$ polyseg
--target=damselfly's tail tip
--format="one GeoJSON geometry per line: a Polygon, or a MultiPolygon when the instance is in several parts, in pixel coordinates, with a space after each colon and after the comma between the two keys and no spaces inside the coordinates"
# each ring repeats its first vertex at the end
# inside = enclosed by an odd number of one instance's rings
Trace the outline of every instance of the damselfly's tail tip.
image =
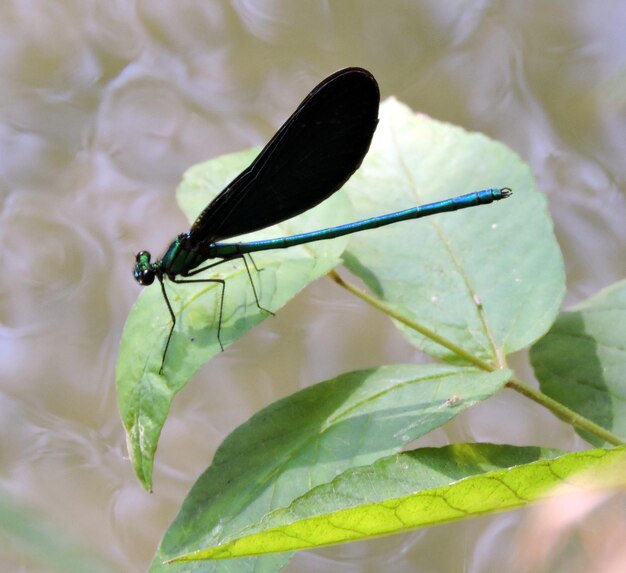
{"type": "Polygon", "coordinates": [[[506,198],[512,195],[513,193],[512,189],[511,189],[507,187],[504,188],[500,188],[499,190],[501,198],[506,198]]]}

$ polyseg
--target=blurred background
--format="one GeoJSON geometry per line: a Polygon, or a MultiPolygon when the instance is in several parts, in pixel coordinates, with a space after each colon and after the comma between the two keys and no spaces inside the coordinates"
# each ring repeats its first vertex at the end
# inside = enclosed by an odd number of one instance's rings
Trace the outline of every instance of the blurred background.
{"type": "MultiPolygon", "coordinates": [[[[153,495],[144,492],[131,471],[114,390],[114,369],[124,320],[140,289],[131,276],[135,253],[143,248],[158,254],[189,225],[177,207],[174,191],[187,167],[218,155],[264,144],[314,86],[333,71],[346,66],[365,66],[378,78],[383,98],[394,95],[413,109],[505,142],[528,162],[549,202],[569,278],[566,304],[577,302],[626,275],[626,4],[620,0],[494,1],[329,1],[241,0],[232,2],[52,0],[45,2],[6,1],[0,6],[0,496],[25,507],[61,538],[100,558],[114,572],[144,571],[190,486],[209,463],[216,448],[227,434],[264,405],[303,387],[350,370],[386,363],[424,360],[384,318],[324,278],[207,365],[176,399],[157,452],[153,495]]],[[[519,511],[378,540],[299,554],[285,570],[292,572],[498,572],[509,569],[527,512],[519,511]]],[[[474,440],[577,449],[586,446],[569,428],[522,397],[506,391],[421,442],[431,445],[474,440]]],[[[0,542],[2,572],[52,571],[8,538],[0,542]]],[[[526,354],[511,359],[521,380],[532,381],[526,354]]],[[[575,562],[586,571],[584,551],[575,562]]]]}

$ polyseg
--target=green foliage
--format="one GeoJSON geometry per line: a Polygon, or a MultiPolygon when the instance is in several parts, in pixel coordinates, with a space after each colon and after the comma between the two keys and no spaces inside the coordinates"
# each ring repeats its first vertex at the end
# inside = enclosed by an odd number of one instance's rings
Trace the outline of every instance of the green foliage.
{"type": "MultiPolygon", "coordinates": [[[[268,554],[378,536],[526,505],[580,470],[609,471],[621,448],[570,454],[529,447],[470,443],[405,451],[407,444],[448,422],[461,411],[494,395],[505,385],[543,404],[597,445],[618,444],[623,433],[623,381],[621,285],[557,318],[565,287],[563,264],[544,197],[537,192],[529,168],[508,148],[486,138],[414,113],[392,99],[382,105],[379,126],[363,166],[340,192],[310,212],[257,234],[253,238],[282,236],[335,225],[489,187],[512,187],[513,197],[488,206],[431,217],[291,249],[260,253],[255,259],[262,272],[252,274],[263,306],[275,312],[304,287],[342,262],[369,287],[370,295],[334,278],[347,289],[392,317],[412,344],[443,362],[429,365],[394,365],[340,375],[269,405],[231,433],[217,451],[212,464],[196,482],[154,558],[151,572],[208,572],[277,571],[288,561],[288,554],[268,554]],[[507,366],[506,355],[535,344],[555,324],[531,352],[545,395],[515,379],[507,366]],[[179,557],[206,561],[166,563],[179,557]]],[[[168,286],[177,321],[162,377],[158,372],[170,322],[158,285],[144,290],[127,321],[117,371],[118,396],[132,462],[142,485],[151,488],[154,453],[172,400],[202,364],[220,351],[215,332],[220,290],[215,284],[168,286]]],[[[179,201],[191,221],[218,192],[253,159],[255,151],[216,159],[190,169],[179,189],[179,201]]],[[[244,267],[229,263],[212,270],[227,282],[222,339],[229,344],[268,315],[257,308],[244,267]]]]}
{"type": "Polygon", "coordinates": [[[232,433],[217,451],[212,465],[194,485],[176,521],[163,541],[161,561],[181,553],[182,546],[187,552],[206,545],[216,545],[253,523],[258,523],[277,508],[285,507],[317,485],[324,484],[352,467],[369,465],[380,458],[398,452],[406,444],[444,424],[466,408],[489,397],[501,389],[510,373],[506,371],[486,373],[469,368],[441,365],[395,365],[367,371],[349,373],[298,392],[265,408],[232,433]]]}
{"type": "MultiPolygon", "coordinates": [[[[626,371],[626,280],[611,286],[584,302],[561,314],[545,337],[531,349],[531,360],[543,392],[594,422],[626,439],[626,399],[624,375],[626,371]]],[[[581,435],[590,442],[599,446],[606,445],[605,441],[587,431],[580,431],[581,435]]]]}
{"type": "Polygon", "coordinates": [[[560,452],[539,448],[482,444],[461,444],[438,448],[425,448],[380,459],[372,465],[348,470],[332,481],[313,489],[287,506],[267,515],[263,520],[220,543],[186,556],[179,557],[180,562],[203,559],[226,559],[289,550],[299,550],[369,538],[520,507],[539,499],[549,491],[582,470],[612,469],[616,461],[623,458],[624,450],[595,450],[558,456],[560,452]]]}

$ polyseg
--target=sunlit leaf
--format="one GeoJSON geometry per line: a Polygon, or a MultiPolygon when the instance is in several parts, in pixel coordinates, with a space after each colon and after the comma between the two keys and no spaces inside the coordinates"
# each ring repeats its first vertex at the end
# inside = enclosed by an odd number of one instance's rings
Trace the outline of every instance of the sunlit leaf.
{"type": "MultiPolygon", "coordinates": [[[[216,453],[213,463],[195,484],[184,503],[179,515],[168,531],[154,560],[151,572],[186,571],[182,566],[163,565],[164,561],[182,554],[219,544],[249,526],[258,523],[277,508],[285,507],[315,486],[329,482],[347,469],[372,463],[380,458],[397,452],[408,443],[444,424],[466,408],[489,397],[501,389],[510,375],[508,371],[485,373],[469,368],[441,365],[397,365],[352,373],[315,385],[268,406],[228,436],[216,453]]],[[[207,565],[201,571],[244,571],[253,564],[237,563],[242,569],[231,569],[234,565],[207,565]]]]}
{"type": "Polygon", "coordinates": [[[486,444],[462,444],[440,448],[426,448],[385,458],[370,466],[349,470],[330,483],[316,488],[284,508],[271,513],[260,523],[221,543],[187,556],[182,559],[224,559],[282,551],[292,551],[372,538],[521,507],[540,499],[553,488],[564,483],[580,472],[606,473],[614,469],[617,463],[624,461],[624,448],[613,450],[597,450],[561,455],[558,451],[539,448],[486,444]]]}

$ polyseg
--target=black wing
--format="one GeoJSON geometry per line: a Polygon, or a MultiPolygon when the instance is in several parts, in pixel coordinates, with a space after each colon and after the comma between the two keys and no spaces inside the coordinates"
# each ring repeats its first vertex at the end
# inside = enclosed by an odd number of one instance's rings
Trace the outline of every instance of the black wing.
{"type": "Polygon", "coordinates": [[[358,68],[347,68],[330,75],[310,93],[259,154],[252,164],[237,177],[206,207],[193,224],[188,237],[194,242],[214,242],[267,227],[297,215],[317,205],[342,187],[360,165],[368,149],[378,121],[379,91],[376,80],[368,71],[358,68]]]}

